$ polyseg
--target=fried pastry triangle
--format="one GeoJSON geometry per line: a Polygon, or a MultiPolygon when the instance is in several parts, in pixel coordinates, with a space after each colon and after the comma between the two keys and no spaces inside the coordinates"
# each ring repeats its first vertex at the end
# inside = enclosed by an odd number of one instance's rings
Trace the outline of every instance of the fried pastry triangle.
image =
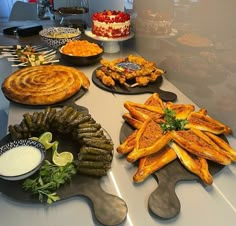
{"type": "Polygon", "coordinates": [[[171,102],[167,102],[166,104],[166,108],[170,109],[175,111],[176,114],[175,115],[176,119],[187,119],[190,113],[194,111],[195,108],[194,105],[190,104],[175,104],[171,102]]]}
{"type": "Polygon", "coordinates": [[[127,113],[126,113],[122,116],[125,121],[134,128],[136,129],[140,129],[143,123],[143,122],[138,120],[131,116],[131,114],[127,113]]]}
{"type": "Polygon", "coordinates": [[[142,104],[132,102],[128,101],[127,100],[124,104],[124,106],[129,112],[132,116],[133,117],[141,121],[144,121],[150,118],[154,119],[153,120],[162,118],[164,114],[164,113],[163,109],[159,106],[154,106],[142,104]]]}
{"type": "Polygon", "coordinates": [[[226,155],[234,162],[236,162],[236,150],[235,150],[225,141],[219,137],[211,133],[207,132],[204,133],[219,147],[220,147],[220,151],[224,153],[226,155]]]}
{"type": "Polygon", "coordinates": [[[129,162],[133,162],[142,157],[145,156],[149,155],[161,150],[164,146],[168,144],[172,137],[170,132],[164,134],[162,129],[160,125],[150,118],[144,122],[142,126],[138,131],[135,141],[135,146],[133,150],[128,154],[127,159],[129,162]]]}
{"type": "Polygon", "coordinates": [[[231,162],[230,158],[218,150],[213,146],[207,142],[198,134],[194,133],[194,130],[189,129],[191,130],[181,131],[170,131],[172,132],[173,140],[182,147],[193,154],[198,156],[218,163],[224,165],[229,165],[231,162]]]}
{"type": "Polygon", "coordinates": [[[136,137],[136,136],[138,132],[138,130],[136,130],[128,136],[123,142],[123,143],[118,146],[117,148],[117,152],[123,154],[125,154],[131,152],[134,148],[136,140],[135,141],[136,137]]]}
{"type": "Polygon", "coordinates": [[[159,96],[159,94],[157,93],[153,93],[145,102],[144,104],[146,105],[153,106],[157,106],[161,108],[163,111],[165,108],[165,106],[163,102],[159,96]]]}
{"type": "Polygon", "coordinates": [[[175,152],[172,148],[167,145],[165,147],[158,152],[155,153],[141,158],[139,162],[139,166],[137,171],[133,177],[133,181],[136,182],[141,182],[145,180],[149,175],[163,167],[177,158],[177,156],[175,152]]]}
{"type": "Polygon", "coordinates": [[[184,149],[174,142],[171,142],[170,147],[174,150],[178,157],[181,162],[185,167],[187,169],[191,172],[199,176],[202,180],[202,181],[208,185],[211,185],[213,181],[212,175],[210,173],[208,169],[208,165],[207,161],[203,158],[193,155],[192,155],[186,151],[184,149]]]}
{"type": "Polygon", "coordinates": [[[216,134],[220,134],[224,133],[225,134],[229,134],[232,132],[230,128],[222,123],[219,122],[208,115],[206,115],[206,111],[199,110],[201,111],[197,112],[192,112],[187,119],[189,123],[187,124],[186,124],[185,128],[188,129],[194,128],[198,129],[202,131],[207,131],[216,134]]]}

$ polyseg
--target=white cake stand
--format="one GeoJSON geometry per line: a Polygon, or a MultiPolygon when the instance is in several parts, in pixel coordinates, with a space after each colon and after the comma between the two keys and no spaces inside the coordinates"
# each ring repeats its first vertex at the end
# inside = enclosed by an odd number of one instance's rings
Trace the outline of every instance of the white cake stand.
{"type": "Polygon", "coordinates": [[[99,41],[101,41],[103,42],[104,52],[109,53],[115,53],[120,51],[120,47],[119,42],[128,40],[134,36],[134,34],[132,31],[129,36],[125,37],[117,38],[110,38],[98,36],[93,34],[91,30],[85,30],[85,34],[89,37],[99,41]]]}

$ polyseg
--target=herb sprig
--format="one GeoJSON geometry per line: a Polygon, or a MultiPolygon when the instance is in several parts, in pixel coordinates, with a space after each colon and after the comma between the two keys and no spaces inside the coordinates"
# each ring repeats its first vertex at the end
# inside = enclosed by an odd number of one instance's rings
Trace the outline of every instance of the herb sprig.
{"type": "Polygon", "coordinates": [[[165,133],[172,130],[176,130],[176,131],[180,130],[184,130],[185,125],[188,123],[188,120],[184,119],[176,119],[175,114],[176,116],[176,112],[174,110],[166,108],[164,111],[164,116],[165,122],[160,124],[161,127],[164,132],[165,133]]]}
{"type": "Polygon", "coordinates": [[[69,181],[73,175],[75,175],[77,171],[75,166],[74,163],[68,163],[67,165],[63,166],[57,166],[46,160],[40,169],[37,177],[33,179],[26,179],[23,183],[23,189],[27,190],[32,192],[32,194],[38,194],[38,195],[40,202],[43,202],[45,198],[47,199],[47,203],[50,204],[55,201],[59,200],[60,198],[58,195],[55,191],[62,185],[69,181]]]}

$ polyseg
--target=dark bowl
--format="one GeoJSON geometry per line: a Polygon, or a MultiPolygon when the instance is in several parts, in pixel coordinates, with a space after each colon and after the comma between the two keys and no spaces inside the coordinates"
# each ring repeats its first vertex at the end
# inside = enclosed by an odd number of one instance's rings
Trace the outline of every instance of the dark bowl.
{"type": "Polygon", "coordinates": [[[59,48],[59,52],[61,56],[61,60],[62,58],[64,61],[73,65],[80,66],[85,66],[94,64],[99,62],[101,59],[104,52],[104,49],[102,45],[98,44],[96,45],[99,45],[101,49],[102,47],[102,52],[98,54],[89,56],[75,56],[66,54],[61,51],[64,46],[64,45],[59,48]]]}

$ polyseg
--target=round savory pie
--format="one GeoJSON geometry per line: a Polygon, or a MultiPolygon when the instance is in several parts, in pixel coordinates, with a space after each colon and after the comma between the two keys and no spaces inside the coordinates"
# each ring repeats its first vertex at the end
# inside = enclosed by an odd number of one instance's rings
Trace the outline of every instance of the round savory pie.
{"type": "Polygon", "coordinates": [[[75,68],[66,66],[58,65],[39,65],[41,66],[28,67],[16,71],[9,76],[4,81],[2,85],[2,90],[5,96],[9,99],[15,102],[23,104],[32,105],[48,105],[60,102],[65,100],[69,98],[78,92],[82,87],[88,89],[90,84],[89,80],[84,73],[79,70],[75,68]]]}

